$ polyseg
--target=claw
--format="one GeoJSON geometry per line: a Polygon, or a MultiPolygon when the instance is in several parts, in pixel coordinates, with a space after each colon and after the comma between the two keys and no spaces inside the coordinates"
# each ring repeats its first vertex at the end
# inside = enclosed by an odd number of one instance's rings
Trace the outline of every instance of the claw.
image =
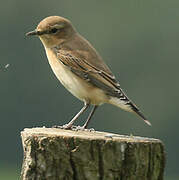
{"type": "Polygon", "coordinates": [[[72,126],[74,125],[70,126],[72,125],[69,126],[69,124],[64,124],[66,125],[59,126],[55,125],[51,127],[53,128],[57,128],[67,130],[80,131],[86,131],[90,132],[95,131],[94,128],[92,128],[88,129],[83,126],[72,126]]]}
{"type": "Polygon", "coordinates": [[[67,124],[60,126],[55,125],[51,127],[53,128],[57,128],[61,129],[72,130],[73,128],[73,126],[70,126],[67,124]]]}

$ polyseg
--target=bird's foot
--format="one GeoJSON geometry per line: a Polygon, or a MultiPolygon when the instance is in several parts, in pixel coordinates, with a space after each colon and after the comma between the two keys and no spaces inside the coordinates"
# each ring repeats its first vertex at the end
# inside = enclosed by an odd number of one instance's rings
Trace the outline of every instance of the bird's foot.
{"type": "Polygon", "coordinates": [[[95,131],[94,128],[87,129],[86,127],[82,126],[76,126],[75,125],[74,130],[79,131],[86,131],[90,132],[95,131]]]}
{"type": "Polygon", "coordinates": [[[51,127],[53,128],[56,128],[68,130],[73,130],[74,126],[70,124],[64,124],[66,125],[59,126],[55,125],[51,127]]]}
{"type": "Polygon", "coordinates": [[[75,125],[74,130],[79,131],[91,131],[89,132],[94,131],[96,131],[92,128],[88,129],[83,126],[76,126],[75,125]]]}
{"type": "Polygon", "coordinates": [[[86,131],[90,132],[95,131],[94,128],[92,128],[88,129],[83,126],[75,126],[67,124],[60,126],[54,125],[56,126],[52,126],[52,128],[56,128],[68,130],[79,131],[86,131]]]}

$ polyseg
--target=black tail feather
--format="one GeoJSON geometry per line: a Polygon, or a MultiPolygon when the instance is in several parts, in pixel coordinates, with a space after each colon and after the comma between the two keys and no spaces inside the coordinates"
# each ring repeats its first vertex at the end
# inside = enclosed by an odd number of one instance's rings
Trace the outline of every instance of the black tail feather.
{"type": "Polygon", "coordinates": [[[130,105],[131,109],[144,120],[144,122],[150,126],[151,126],[151,124],[147,119],[140,111],[136,106],[137,105],[135,105],[131,102],[129,102],[128,105],[130,105]]]}

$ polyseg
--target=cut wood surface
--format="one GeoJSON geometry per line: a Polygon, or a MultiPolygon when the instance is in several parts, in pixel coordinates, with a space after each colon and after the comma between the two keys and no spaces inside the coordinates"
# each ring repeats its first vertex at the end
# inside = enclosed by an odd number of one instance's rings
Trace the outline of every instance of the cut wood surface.
{"type": "Polygon", "coordinates": [[[21,133],[24,152],[24,159],[22,167],[21,176],[21,180],[163,180],[165,161],[164,147],[161,141],[156,139],[131,136],[127,136],[103,132],[91,131],[93,132],[85,131],[76,131],[53,128],[32,128],[30,129],[25,129],[21,133]]]}

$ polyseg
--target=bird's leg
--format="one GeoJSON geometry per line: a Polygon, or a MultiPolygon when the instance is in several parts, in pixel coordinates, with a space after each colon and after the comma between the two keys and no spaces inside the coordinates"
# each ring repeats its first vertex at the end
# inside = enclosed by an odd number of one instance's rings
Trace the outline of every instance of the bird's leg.
{"type": "Polygon", "coordinates": [[[76,120],[76,118],[77,120],[79,116],[84,112],[85,112],[85,111],[89,106],[90,104],[86,102],[85,102],[83,107],[73,118],[69,123],[62,126],[64,130],[65,129],[71,129],[73,125],[76,120]]]}
{"type": "Polygon", "coordinates": [[[85,123],[82,127],[84,129],[86,129],[94,113],[98,106],[96,105],[94,105],[85,123]]]}

